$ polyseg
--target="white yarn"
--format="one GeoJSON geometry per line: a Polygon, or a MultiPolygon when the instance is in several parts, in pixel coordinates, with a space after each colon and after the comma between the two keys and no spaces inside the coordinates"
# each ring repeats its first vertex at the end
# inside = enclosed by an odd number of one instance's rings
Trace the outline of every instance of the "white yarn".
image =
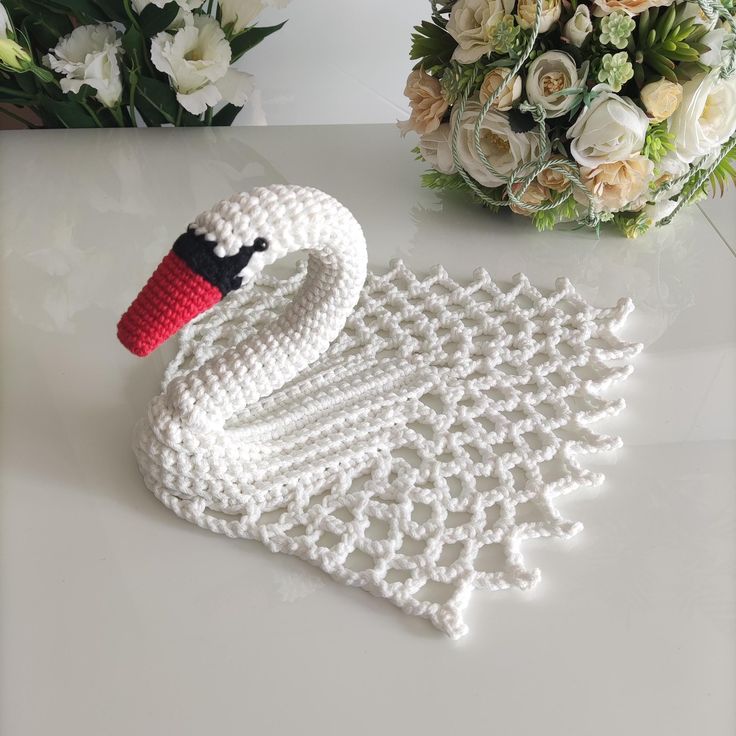
{"type": "Polygon", "coordinates": [[[196,220],[199,227],[222,234],[214,223],[234,218],[227,249],[263,236],[276,246],[252,257],[249,276],[281,253],[311,244],[310,261],[288,279],[262,275],[182,331],[179,352],[167,369],[162,391],[136,429],[135,450],[147,487],[176,514],[213,532],[260,541],[272,551],[298,555],[340,581],[388,599],[407,613],[425,617],[453,638],[467,632],[462,614],[474,589],[527,588],[539,579],[539,571],[525,566],[521,545],[529,538],[573,536],[582,526],[563,517],[555,505],[555,497],[603,478],[582,468],[577,455],[619,447],[620,439],[590,432],[587,424],[623,409],[624,401],[603,399],[600,391],[631,374],[630,360],[642,346],[622,342],[613,334],[633,307],[628,299],[607,310],[591,307],[564,278],[546,296],[520,275],[505,292],[481,269],[467,286],[458,284],[439,266],[422,281],[398,261],[385,276],[369,274],[361,292],[366,254],[358,225],[341,205],[316,190],[278,187],[229,200],[246,203],[248,222],[223,203],[196,220]]]}

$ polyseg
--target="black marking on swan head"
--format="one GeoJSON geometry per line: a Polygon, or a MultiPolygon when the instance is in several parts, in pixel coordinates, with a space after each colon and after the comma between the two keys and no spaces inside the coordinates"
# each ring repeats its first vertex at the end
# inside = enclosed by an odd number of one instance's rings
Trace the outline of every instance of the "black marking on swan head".
{"type": "Polygon", "coordinates": [[[203,235],[199,235],[192,229],[190,229],[176,240],[172,249],[192,270],[221,291],[223,297],[229,292],[240,287],[242,283],[242,279],[238,274],[246,267],[254,253],[265,251],[268,247],[268,242],[263,238],[259,237],[255,239],[252,245],[243,245],[236,254],[229,256],[217,256],[214,251],[218,242],[209,240],[203,235]]]}

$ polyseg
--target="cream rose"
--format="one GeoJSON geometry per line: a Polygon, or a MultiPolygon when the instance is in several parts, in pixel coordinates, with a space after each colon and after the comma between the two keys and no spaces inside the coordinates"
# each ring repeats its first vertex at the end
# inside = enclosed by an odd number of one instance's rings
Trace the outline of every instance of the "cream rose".
{"type": "Polygon", "coordinates": [[[607,15],[616,10],[621,10],[631,16],[639,14],[652,7],[670,6],[675,0],[594,0],[595,7],[594,12],[595,15],[607,15]]]}
{"type": "Polygon", "coordinates": [[[644,143],[649,121],[645,113],[628,98],[618,96],[606,85],[597,85],[592,89],[599,94],[578,116],[574,124],[567,130],[567,137],[572,140],[570,147],[571,154],[580,165],[593,168],[602,164],[629,159],[640,153],[644,143]]]}
{"type": "Polygon", "coordinates": [[[485,103],[498,88],[503,85],[503,90],[497,99],[492,103],[492,107],[502,111],[507,111],[511,109],[515,101],[521,96],[522,90],[522,83],[520,77],[516,76],[511,80],[508,79],[511,70],[504,68],[496,68],[487,73],[479,91],[480,102],[485,103]]]}
{"type": "MultiPolygon", "coordinates": [[[[524,203],[535,207],[551,199],[551,193],[549,189],[541,184],[537,181],[533,181],[529,185],[526,190],[519,198],[524,203]]],[[[526,216],[531,216],[535,211],[514,203],[510,203],[509,207],[514,213],[526,216]]],[[[515,194],[522,188],[522,184],[518,183],[511,187],[515,194]]]]}
{"type": "MultiPolygon", "coordinates": [[[[552,168],[546,168],[537,175],[537,181],[542,185],[556,192],[561,192],[567,189],[570,185],[570,179],[559,171],[552,168]]],[[[557,166],[565,169],[573,173],[576,169],[575,165],[570,161],[561,155],[555,154],[550,157],[551,161],[555,162],[557,166]]]]}
{"type": "Polygon", "coordinates": [[[564,52],[558,51],[548,51],[541,54],[529,65],[526,81],[527,100],[544,108],[549,118],[559,117],[569,110],[574,101],[574,96],[561,94],[562,90],[583,86],[585,78],[580,79],[575,62],[571,56],[564,52]]]}
{"type": "Polygon", "coordinates": [[[626,208],[636,202],[646,193],[653,174],[653,162],[642,156],[636,156],[630,159],[601,164],[594,168],[581,167],[581,176],[583,181],[592,194],[597,209],[610,212],[615,212],[626,208]]]}
{"type": "Polygon", "coordinates": [[[492,32],[494,28],[503,18],[513,10],[514,0],[459,0],[453,6],[449,20],[446,27],[447,32],[457,41],[458,45],[453,53],[453,59],[464,64],[475,63],[482,55],[492,52],[492,32]]]}
{"type": "Polygon", "coordinates": [[[582,3],[577,6],[574,14],[566,23],[564,27],[562,36],[572,45],[578,47],[582,45],[593,30],[589,7],[582,3]]]}
{"type": "Polygon", "coordinates": [[[48,55],[44,57],[43,62],[46,66],[63,75],[59,85],[64,93],[78,93],[84,84],[95,89],[95,98],[107,107],[115,107],[120,101],[123,89],[117,54],[122,53],[121,42],[114,27],[108,24],[78,26],[69,34],[60,39],[56,47],[50,50],[48,55]]]}
{"type": "MultiPolygon", "coordinates": [[[[561,12],[561,0],[542,0],[542,9],[539,33],[544,33],[550,30],[553,24],[560,18],[561,12]]],[[[536,15],[536,0],[518,0],[516,14],[519,25],[524,29],[528,29],[534,26],[536,15]]]]}
{"type": "Polygon", "coordinates": [[[640,98],[652,122],[658,123],[670,117],[675,111],[681,102],[683,94],[683,87],[662,77],[660,80],[645,85],[640,92],[640,98]]]}
{"type": "Polygon", "coordinates": [[[448,102],[443,98],[440,82],[421,69],[410,72],[404,92],[410,102],[411,114],[408,120],[397,123],[403,135],[410,131],[414,131],[421,135],[432,132],[438,128],[442,118],[448,107],[448,102]]]}
{"type": "Polygon", "coordinates": [[[422,157],[431,167],[440,172],[446,174],[451,174],[457,171],[453,160],[451,146],[451,129],[449,124],[443,123],[434,131],[421,136],[419,143],[419,150],[422,157]]]}
{"type": "MultiPolygon", "coordinates": [[[[460,124],[458,139],[458,154],[465,170],[480,184],[491,187],[500,185],[504,183],[502,176],[507,176],[519,166],[533,161],[540,156],[540,144],[536,133],[517,133],[512,130],[506,113],[490,109],[483,120],[480,132],[480,146],[486,157],[498,172],[500,176],[489,171],[480,159],[474,143],[474,128],[482,107],[478,98],[471,98],[466,105],[460,124]]],[[[453,111],[450,123],[451,129],[457,123],[457,109],[453,111]]]]}
{"type": "Polygon", "coordinates": [[[677,153],[681,160],[688,163],[699,157],[707,154],[723,144],[736,130],[736,74],[727,80],[720,77],[720,69],[715,69],[707,74],[700,74],[684,84],[682,101],[669,120],[669,130],[673,134],[677,153]]]}

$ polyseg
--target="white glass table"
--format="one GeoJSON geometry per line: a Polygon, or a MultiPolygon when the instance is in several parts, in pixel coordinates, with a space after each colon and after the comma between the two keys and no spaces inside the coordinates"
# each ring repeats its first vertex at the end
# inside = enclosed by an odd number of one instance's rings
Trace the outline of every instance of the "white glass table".
{"type": "Polygon", "coordinates": [[[419,188],[420,167],[392,125],[201,130],[11,132],[0,134],[0,402],[0,595],[0,732],[9,736],[246,733],[260,734],[547,734],[554,736],[645,734],[731,736],[735,732],[736,650],[736,389],[736,196],[687,210],[671,226],[634,241],[579,232],[538,235],[522,218],[494,217],[454,196],[441,196],[419,188]],[[458,279],[482,264],[502,283],[521,270],[542,287],[564,274],[594,303],[604,307],[627,295],[637,304],[624,335],[647,343],[632,378],[616,390],[629,403],[625,413],[599,427],[624,436],[624,449],[585,461],[608,476],[602,487],[569,495],[562,508],[587,528],[571,542],[548,542],[526,550],[544,577],[532,592],[475,593],[467,618],[472,632],[458,643],[360,590],[341,587],[299,559],[268,554],[259,544],[217,537],[177,519],[146,491],[129,448],[131,428],[158,387],[172,344],[144,360],[131,357],[115,340],[116,320],[173,241],[196,213],[236,191],[273,181],[315,185],[343,200],[365,227],[372,269],[400,256],[420,273],[439,261],[458,279]]]}

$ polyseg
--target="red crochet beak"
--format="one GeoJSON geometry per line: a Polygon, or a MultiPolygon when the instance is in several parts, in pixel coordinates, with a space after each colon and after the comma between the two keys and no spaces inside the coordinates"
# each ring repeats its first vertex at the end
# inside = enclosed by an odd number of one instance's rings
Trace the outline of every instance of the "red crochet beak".
{"type": "Polygon", "coordinates": [[[182,257],[172,250],[165,257],[118,323],[117,334],[120,341],[125,347],[137,356],[146,356],[195,317],[218,303],[223,297],[222,291],[191,268],[182,257]]]}

